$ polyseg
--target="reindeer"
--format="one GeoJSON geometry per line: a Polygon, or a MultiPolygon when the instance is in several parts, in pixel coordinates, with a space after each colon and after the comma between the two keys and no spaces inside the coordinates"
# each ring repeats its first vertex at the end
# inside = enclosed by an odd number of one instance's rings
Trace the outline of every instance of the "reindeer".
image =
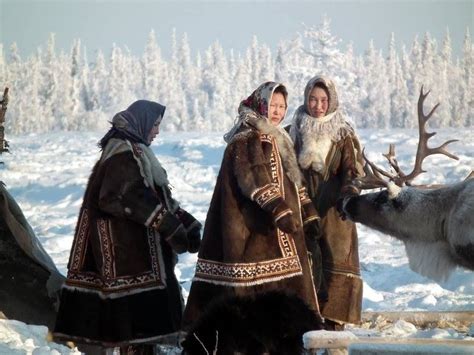
{"type": "Polygon", "coordinates": [[[343,213],[350,219],[394,237],[404,242],[410,268],[414,271],[437,281],[445,281],[456,267],[460,266],[474,271],[474,171],[462,182],[449,185],[412,185],[413,178],[424,172],[422,165],[423,159],[430,155],[441,154],[457,160],[459,158],[445,150],[445,146],[457,140],[450,140],[435,148],[429,148],[427,142],[436,132],[428,133],[425,129],[425,125],[440,103],[436,104],[428,115],[423,114],[423,103],[430,92],[424,93],[422,86],[418,102],[419,139],[414,168],[408,175],[402,172],[395,157],[395,147],[391,143],[388,154],[382,154],[388,161],[394,172],[384,171],[368,160],[363,151],[365,162],[364,170],[366,175],[355,182],[363,189],[386,188],[385,190],[345,198],[343,202],[343,213]]]}

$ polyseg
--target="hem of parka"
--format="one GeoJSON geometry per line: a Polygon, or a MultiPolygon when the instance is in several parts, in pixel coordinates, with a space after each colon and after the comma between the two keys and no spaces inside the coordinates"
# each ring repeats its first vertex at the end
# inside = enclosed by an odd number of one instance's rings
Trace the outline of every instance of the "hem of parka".
{"type": "Polygon", "coordinates": [[[57,333],[53,333],[54,340],[59,341],[70,341],[80,346],[83,345],[88,345],[99,346],[102,348],[114,348],[121,347],[133,344],[156,344],[160,343],[164,339],[168,339],[171,337],[181,337],[184,333],[181,331],[177,331],[172,333],[155,336],[147,338],[138,339],[134,339],[129,341],[116,343],[109,343],[97,341],[93,339],[78,337],[69,336],[65,334],[57,333]]]}
{"type": "Polygon", "coordinates": [[[106,347],[116,347],[132,343],[145,343],[180,331],[183,307],[181,302],[176,302],[176,299],[181,297],[179,287],[176,283],[173,293],[169,290],[154,290],[126,296],[119,298],[111,298],[105,299],[96,294],[76,290],[62,289],[60,308],[53,333],[55,339],[80,343],[100,345],[106,347]]]}
{"type": "Polygon", "coordinates": [[[328,319],[342,323],[361,324],[361,308],[363,293],[363,283],[360,276],[350,273],[330,272],[332,271],[325,270],[325,274],[326,280],[329,280],[328,285],[328,300],[325,302],[320,302],[321,315],[326,319],[328,319]],[[341,302],[342,300],[346,300],[346,302],[341,302]]]}
{"type": "Polygon", "coordinates": [[[293,295],[301,299],[316,316],[321,317],[320,309],[316,299],[315,290],[313,299],[302,297],[300,288],[307,281],[305,275],[298,275],[281,280],[277,282],[270,282],[253,285],[249,287],[239,287],[217,284],[194,279],[191,286],[190,295],[193,294],[192,300],[189,299],[183,315],[182,330],[187,332],[199,318],[211,301],[218,299],[222,299],[235,296],[240,297],[253,296],[273,291],[279,291],[289,295],[293,295]]]}
{"type": "Polygon", "coordinates": [[[322,261],[322,270],[324,281],[323,291],[327,292],[325,299],[320,301],[321,305],[321,310],[323,317],[340,322],[359,324],[361,319],[362,297],[362,289],[363,283],[361,279],[358,252],[358,240],[356,227],[354,223],[340,218],[335,208],[330,208],[323,217],[321,224],[322,236],[318,243],[321,247],[322,261]]]}

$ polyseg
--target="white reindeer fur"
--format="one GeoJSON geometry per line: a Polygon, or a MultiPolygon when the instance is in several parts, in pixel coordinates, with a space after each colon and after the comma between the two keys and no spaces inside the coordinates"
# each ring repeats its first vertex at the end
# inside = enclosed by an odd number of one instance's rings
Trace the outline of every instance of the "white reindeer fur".
{"type": "Polygon", "coordinates": [[[325,167],[326,158],[332,145],[332,139],[328,136],[323,136],[317,140],[315,139],[309,139],[303,143],[302,150],[299,155],[298,160],[302,168],[306,169],[310,168],[315,171],[319,172],[323,172],[325,167]]]}
{"type": "Polygon", "coordinates": [[[451,273],[457,266],[452,257],[450,251],[450,247],[448,243],[443,241],[430,242],[418,242],[404,241],[405,248],[409,263],[410,268],[414,271],[422,275],[437,281],[446,281],[451,273]]]}
{"type": "Polygon", "coordinates": [[[379,202],[382,192],[372,193],[350,198],[344,204],[344,208],[349,218],[397,238],[404,242],[410,266],[414,271],[438,281],[446,280],[457,265],[473,269],[473,260],[466,260],[465,256],[460,255],[456,252],[455,247],[474,247],[474,178],[462,182],[437,189],[427,190],[411,187],[402,188],[396,197],[389,199],[383,203],[379,202]]]}

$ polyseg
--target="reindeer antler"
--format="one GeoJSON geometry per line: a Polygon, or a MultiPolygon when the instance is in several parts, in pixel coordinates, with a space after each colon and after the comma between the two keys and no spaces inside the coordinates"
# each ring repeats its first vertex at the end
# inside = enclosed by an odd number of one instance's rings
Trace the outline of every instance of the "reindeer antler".
{"type": "Polygon", "coordinates": [[[395,156],[395,146],[390,144],[388,154],[383,154],[396,174],[392,174],[383,170],[370,161],[363,151],[363,156],[366,162],[364,169],[367,176],[357,179],[358,185],[361,189],[368,189],[382,187],[386,187],[389,183],[383,178],[385,177],[399,186],[410,185],[414,178],[425,171],[422,167],[423,159],[431,155],[438,154],[445,155],[453,159],[459,160],[459,158],[445,149],[448,144],[459,141],[455,139],[447,141],[438,147],[434,148],[428,147],[428,140],[437,133],[435,132],[427,132],[425,126],[427,121],[433,114],[439,105],[438,102],[426,116],[423,111],[423,104],[430,91],[424,94],[422,85],[420,92],[418,103],[418,119],[419,139],[414,168],[408,175],[404,173],[399,166],[395,156]]]}
{"type": "Polygon", "coordinates": [[[387,187],[388,181],[384,179],[384,176],[390,179],[393,177],[390,174],[383,170],[378,167],[367,158],[365,154],[365,149],[363,149],[362,154],[365,161],[365,164],[363,168],[366,176],[356,179],[356,183],[360,189],[369,189],[383,187],[387,187]]]}
{"type": "Polygon", "coordinates": [[[422,163],[425,158],[430,155],[439,154],[445,155],[455,160],[459,160],[459,158],[445,149],[448,144],[459,141],[455,139],[447,141],[438,147],[434,148],[429,148],[427,143],[430,138],[436,134],[436,132],[428,133],[425,128],[426,123],[433,114],[439,105],[439,102],[435,105],[428,115],[424,115],[423,108],[423,104],[430,91],[423,93],[423,85],[420,90],[420,95],[418,101],[418,111],[419,133],[419,142],[416,155],[414,168],[411,173],[401,179],[401,182],[411,186],[411,181],[417,176],[425,171],[422,167],[422,163]]]}

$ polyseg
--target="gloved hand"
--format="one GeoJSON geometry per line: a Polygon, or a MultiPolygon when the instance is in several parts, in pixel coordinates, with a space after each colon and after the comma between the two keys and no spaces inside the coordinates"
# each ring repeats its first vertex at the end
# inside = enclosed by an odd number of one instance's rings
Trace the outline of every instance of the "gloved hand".
{"type": "Polygon", "coordinates": [[[312,202],[307,202],[302,205],[301,210],[302,214],[303,226],[305,234],[315,239],[319,238],[320,234],[320,218],[312,202]]]}
{"type": "Polygon", "coordinates": [[[304,223],[304,227],[305,235],[306,235],[310,238],[315,239],[319,239],[321,236],[320,218],[313,220],[305,224],[304,223]]]}
{"type": "Polygon", "coordinates": [[[292,215],[286,215],[276,221],[276,224],[279,229],[286,233],[291,234],[295,232],[296,232],[297,228],[296,223],[295,223],[292,215]]]}
{"type": "Polygon", "coordinates": [[[158,225],[153,225],[160,234],[170,245],[175,252],[179,254],[186,252],[188,249],[188,244],[187,233],[184,226],[178,218],[173,214],[167,211],[163,217],[158,225]]]}
{"type": "Polygon", "coordinates": [[[281,230],[286,233],[293,233],[297,231],[297,226],[293,217],[293,213],[285,201],[281,198],[276,201],[276,202],[271,212],[275,223],[277,227],[281,230]]]}
{"type": "Polygon", "coordinates": [[[356,196],[357,196],[357,194],[351,193],[350,194],[346,194],[337,199],[336,204],[336,209],[339,214],[339,215],[342,220],[346,220],[348,218],[347,217],[343,209],[344,207],[344,205],[351,197],[356,196]]]}
{"type": "Polygon", "coordinates": [[[187,231],[188,247],[188,251],[191,253],[195,253],[199,251],[200,244],[201,240],[201,234],[202,224],[188,212],[182,208],[178,208],[175,214],[178,218],[183,224],[187,231]]]}
{"type": "Polygon", "coordinates": [[[196,227],[194,228],[188,232],[187,236],[188,242],[188,252],[190,253],[194,253],[198,252],[200,247],[201,241],[201,231],[200,233],[201,228],[200,227],[196,227]]]}

